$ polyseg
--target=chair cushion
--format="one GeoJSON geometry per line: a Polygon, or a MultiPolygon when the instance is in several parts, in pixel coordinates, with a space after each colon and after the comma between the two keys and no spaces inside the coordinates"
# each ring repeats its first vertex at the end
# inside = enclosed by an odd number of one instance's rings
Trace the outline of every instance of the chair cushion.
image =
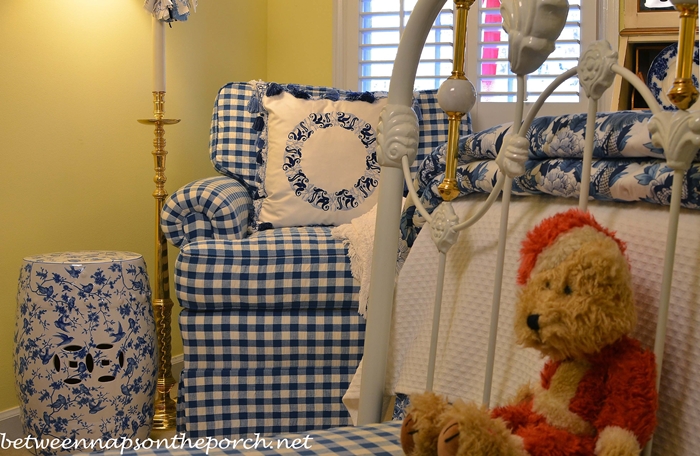
{"type": "Polygon", "coordinates": [[[191,309],[209,310],[232,309],[302,309],[306,308],[325,309],[356,309],[359,290],[359,285],[352,277],[347,251],[342,242],[332,238],[330,234],[330,227],[292,227],[257,232],[242,240],[206,240],[193,242],[182,248],[176,262],[175,285],[178,299],[183,307],[191,309]]]}

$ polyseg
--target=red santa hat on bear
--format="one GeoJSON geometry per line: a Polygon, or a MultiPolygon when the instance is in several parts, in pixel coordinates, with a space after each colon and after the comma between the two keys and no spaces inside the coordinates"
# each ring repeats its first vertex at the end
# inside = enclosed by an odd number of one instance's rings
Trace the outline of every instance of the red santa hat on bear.
{"type": "Polygon", "coordinates": [[[532,274],[553,268],[584,244],[598,238],[605,236],[612,238],[617,244],[623,256],[626,249],[625,243],[618,239],[614,232],[600,225],[590,213],[574,208],[565,212],[559,213],[543,221],[529,232],[522,244],[521,253],[521,262],[518,272],[517,281],[519,285],[525,285],[532,274]]]}

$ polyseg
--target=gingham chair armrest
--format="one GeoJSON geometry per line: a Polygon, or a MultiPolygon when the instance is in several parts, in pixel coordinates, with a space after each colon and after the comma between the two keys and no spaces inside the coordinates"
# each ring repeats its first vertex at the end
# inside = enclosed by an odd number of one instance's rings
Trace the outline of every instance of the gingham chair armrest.
{"type": "Polygon", "coordinates": [[[247,189],[239,182],[231,178],[222,176],[203,179],[190,183],[178,190],[168,198],[161,214],[161,226],[167,240],[179,248],[193,241],[209,239],[216,240],[225,240],[240,239],[246,236],[248,225],[249,215],[252,211],[252,199],[247,189]]]}
{"type": "Polygon", "coordinates": [[[258,231],[243,239],[237,240],[208,240],[190,243],[182,247],[175,264],[175,287],[180,305],[191,310],[220,311],[229,309],[257,310],[342,309],[357,308],[359,284],[353,277],[346,248],[341,241],[331,237],[329,226],[309,226],[305,227],[288,227],[258,231]]]}

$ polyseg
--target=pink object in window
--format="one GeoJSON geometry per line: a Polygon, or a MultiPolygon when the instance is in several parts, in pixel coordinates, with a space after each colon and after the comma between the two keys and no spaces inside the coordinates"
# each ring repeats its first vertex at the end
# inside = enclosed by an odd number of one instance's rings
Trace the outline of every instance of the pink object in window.
{"type": "MultiPolygon", "coordinates": [[[[498,47],[492,47],[484,46],[482,49],[482,59],[498,59],[498,47]]],[[[484,23],[491,24],[498,24],[502,23],[502,17],[500,13],[496,12],[490,12],[484,15],[484,23]]],[[[485,42],[496,42],[501,41],[501,30],[496,31],[490,31],[484,32],[483,38],[485,42]]],[[[496,75],[497,67],[496,63],[481,63],[481,75],[496,75]]],[[[500,8],[500,0],[482,0],[482,6],[488,8],[500,8]]],[[[487,84],[487,87],[482,87],[483,90],[488,92],[490,84],[487,84]]]]}
{"type": "MultiPolygon", "coordinates": [[[[481,57],[485,59],[494,59],[498,58],[498,47],[490,47],[484,46],[482,49],[482,53],[481,57]]],[[[481,63],[481,75],[496,75],[496,63],[481,63]]],[[[501,40],[501,31],[488,31],[484,33],[484,42],[497,42],[501,40]]],[[[489,18],[496,16],[499,20],[490,22],[500,22],[501,15],[488,15],[486,17],[487,23],[489,18]]]]}

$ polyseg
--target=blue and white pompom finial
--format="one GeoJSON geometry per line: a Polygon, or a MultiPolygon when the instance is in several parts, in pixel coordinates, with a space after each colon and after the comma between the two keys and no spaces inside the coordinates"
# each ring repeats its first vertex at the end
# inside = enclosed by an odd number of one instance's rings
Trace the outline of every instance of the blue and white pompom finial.
{"type": "Polygon", "coordinates": [[[196,13],[197,0],[145,0],[144,7],[150,13],[157,19],[164,22],[181,21],[187,21],[191,11],[196,13]]]}

